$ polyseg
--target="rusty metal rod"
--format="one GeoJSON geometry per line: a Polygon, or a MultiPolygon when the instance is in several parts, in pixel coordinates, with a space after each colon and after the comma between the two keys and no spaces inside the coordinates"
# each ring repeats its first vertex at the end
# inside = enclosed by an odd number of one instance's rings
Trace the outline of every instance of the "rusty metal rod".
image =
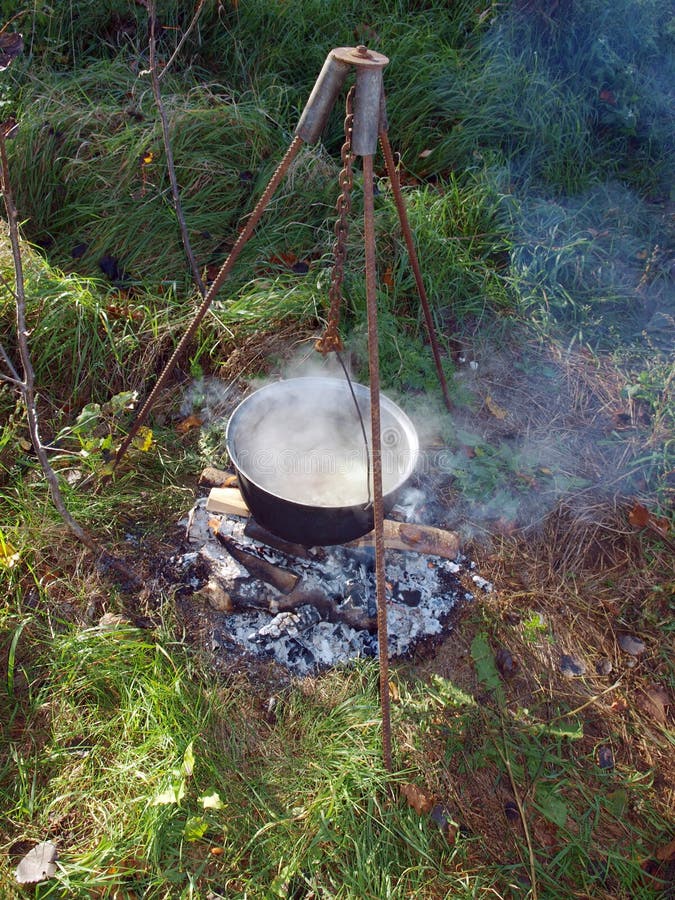
{"type": "Polygon", "coordinates": [[[387,771],[392,771],[391,710],[390,703],[386,581],[384,547],[384,517],[382,477],[379,356],[378,338],[376,260],[374,210],[373,157],[367,154],[363,159],[365,268],[370,385],[371,427],[371,446],[373,481],[373,501],[378,642],[379,652],[379,677],[382,730],[383,762],[387,771]]]}
{"type": "Polygon", "coordinates": [[[426,292],[411,230],[390,143],[385,128],[380,127],[379,137],[402,230],[408,253],[409,261],[412,269],[424,315],[433,357],[446,408],[450,411],[452,407],[448,386],[443,367],[431,309],[426,292]]]}
{"type": "Polygon", "coordinates": [[[175,365],[194,336],[199,325],[210,307],[215,296],[232,269],[236,260],[252,234],[274,193],[285,176],[293,160],[303,144],[303,139],[296,135],[291,143],[236,240],[228,256],[221,267],[190,324],[161,373],[154,387],[136,417],[127,436],[122,443],[115,458],[114,467],[119,463],[142,425],[146,420],[158,396],[163,389],[175,365]]]}

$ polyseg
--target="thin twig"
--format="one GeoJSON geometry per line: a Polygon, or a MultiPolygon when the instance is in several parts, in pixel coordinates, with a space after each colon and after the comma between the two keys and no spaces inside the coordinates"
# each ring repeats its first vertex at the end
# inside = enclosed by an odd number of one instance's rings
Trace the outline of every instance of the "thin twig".
{"type": "Polygon", "coordinates": [[[500,714],[500,722],[503,750],[495,743],[496,748],[503,761],[506,768],[513,793],[523,827],[528,852],[532,900],[538,900],[538,891],[536,875],[536,864],[533,846],[530,834],[524,806],[519,794],[509,757],[503,719],[500,714]]]}
{"type": "Polygon", "coordinates": [[[149,58],[150,72],[153,94],[160,118],[162,130],[163,142],[175,211],[178,221],[184,248],[192,273],[194,281],[197,286],[202,297],[205,296],[206,291],[191,245],[180,198],[180,191],[176,175],[167,117],[161,96],[156,56],[156,6],[154,0],[148,0],[147,4],[150,30],[149,45],[149,58]]]}
{"type": "Polygon", "coordinates": [[[24,383],[12,362],[3,345],[0,343],[0,357],[6,366],[9,372],[9,376],[0,373],[0,380],[10,383],[22,390],[24,383]]]}
{"type": "Polygon", "coordinates": [[[35,377],[30,354],[26,318],[26,297],[17,216],[9,179],[9,169],[4,131],[0,127],[0,170],[2,174],[2,192],[7,216],[16,282],[14,294],[16,299],[17,346],[24,375],[18,386],[24,402],[31,441],[49,488],[54,506],[74,536],[98,557],[100,565],[113,570],[122,578],[123,583],[138,590],[142,585],[141,580],[133,571],[127,563],[119,559],[100,546],[69,512],[62,495],[56,473],[50,464],[46,449],[41,440],[35,393],[35,377]]]}
{"type": "Polygon", "coordinates": [[[191,32],[197,23],[203,7],[205,0],[199,0],[198,4],[193,17],[188,27],[181,38],[173,53],[167,62],[162,71],[157,77],[160,83],[162,79],[179,54],[183,46],[191,32]]]}

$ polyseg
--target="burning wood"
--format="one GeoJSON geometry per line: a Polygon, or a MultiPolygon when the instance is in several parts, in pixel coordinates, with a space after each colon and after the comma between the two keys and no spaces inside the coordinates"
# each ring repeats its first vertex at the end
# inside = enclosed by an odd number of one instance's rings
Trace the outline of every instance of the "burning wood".
{"type": "MultiPolygon", "coordinates": [[[[373,538],[372,533],[348,544],[310,548],[298,546],[270,534],[251,517],[238,489],[231,487],[213,488],[208,498],[199,500],[187,517],[186,537],[199,550],[184,555],[185,578],[198,598],[211,608],[212,645],[228,653],[237,647],[259,658],[274,659],[299,676],[317,672],[324,667],[378,654],[373,538]]],[[[385,519],[385,544],[391,551],[387,558],[388,651],[392,657],[405,655],[422,640],[446,633],[452,628],[450,614],[458,602],[471,598],[458,577],[463,571],[473,579],[472,565],[460,554],[457,534],[435,527],[385,519]]]]}
{"type": "Polygon", "coordinates": [[[253,577],[261,580],[271,585],[283,594],[290,594],[299,580],[299,576],[286,569],[275,565],[260,557],[241,549],[231,537],[221,533],[216,526],[214,532],[216,538],[233,558],[247,569],[253,577]]]}
{"type": "Polygon", "coordinates": [[[313,558],[305,546],[289,542],[273,534],[261,526],[253,519],[249,519],[245,526],[244,531],[245,536],[251,539],[259,542],[278,550],[286,555],[307,560],[313,558]]]}

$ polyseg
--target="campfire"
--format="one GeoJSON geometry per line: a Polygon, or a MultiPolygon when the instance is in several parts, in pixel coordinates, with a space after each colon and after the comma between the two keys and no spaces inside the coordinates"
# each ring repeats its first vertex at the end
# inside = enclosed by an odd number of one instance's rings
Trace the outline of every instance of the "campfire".
{"type": "MultiPolygon", "coordinates": [[[[273,660],[300,677],[362,657],[372,657],[378,654],[375,593],[373,533],[341,545],[313,547],[292,543],[266,530],[252,517],[237,487],[213,487],[208,495],[199,499],[183,521],[189,549],[174,561],[194,601],[201,601],[209,611],[211,646],[215,652],[247,654],[262,660],[273,660]]],[[[485,591],[492,587],[476,573],[474,564],[462,554],[456,533],[418,523],[420,504],[408,501],[405,493],[386,519],[388,647],[390,657],[404,657],[422,643],[449,634],[456,605],[474,598],[462,581],[485,591]]],[[[201,482],[224,483],[228,474],[207,469],[201,482]]],[[[407,493],[414,498],[421,493],[412,488],[407,493]]]]}

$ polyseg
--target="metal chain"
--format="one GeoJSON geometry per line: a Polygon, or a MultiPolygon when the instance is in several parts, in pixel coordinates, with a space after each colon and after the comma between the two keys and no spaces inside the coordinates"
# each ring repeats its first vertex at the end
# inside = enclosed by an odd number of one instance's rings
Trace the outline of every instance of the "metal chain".
{"type": "Polygon", "coordinates": [[[338,180],[340,191],[336,205],[338,216],[334,226],[335,241],[333,253],[334,259],[331,275],[331,281],[328,293],[330,304],[327,326],[321,338],[317,340],[315,348],[323,354],[330,352],[343,350],[343,346],[339,333],[339,323],[340,307],[343,299],[342,292],[349,228],[349,215],[351,211],[351,193],[353,185],[353,172],[352,168],[354,157],[352,150],[353,103],[354,85],[347,94],[344,127],[345,140],[341,149],[342,168],[338,180]]]}

